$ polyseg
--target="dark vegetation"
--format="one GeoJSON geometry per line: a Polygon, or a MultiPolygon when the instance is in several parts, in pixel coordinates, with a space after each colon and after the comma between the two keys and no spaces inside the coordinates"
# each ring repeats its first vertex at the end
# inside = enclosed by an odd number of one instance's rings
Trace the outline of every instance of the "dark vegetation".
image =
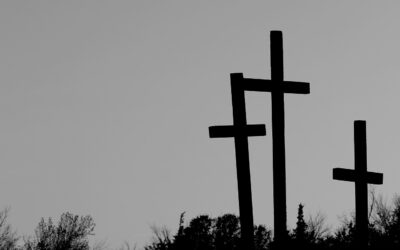
{"type": "MultiPolygon", "coordinates": [[[[172,238],[166,229],[153,230],[156,236],[151,244],[145,247],[145,250],[239,250],[240,226],[238,217],[229,213],[216,218],[211,218],[206,215],[199,216],[191,220],[189,224],[185,226],[182,213],[178,231],[172,238]]],[[[356,249],[354,244],[355,232],[354,216],[342,219],[340,227],[333,231],[325,224],[325,216],[319,213],[306,219],[304,215],[304,204],[299,204],[298,209],[296,226],[287,233],[286,249],[319,249],[323,250],[350,249],[356,249]]],[[[395,197],[392,204],[388,205],[381,196],[377,197],[372,191],[371,196],[371,203],[369,215],[369,249],[400,249],[400,197],[395,197]]],[[[256,250],[263,250],[274,249],[273,234],[272,230],[263,225],[257,225],[254,229],[254,242],[256,250]]]]}
{"type": "MultiPolygon", "coordinates": [[[[42,218],[36,228],[33,237],[19,237],[7,222],[8,208],[0,212],[0,250],[104,250],[109,249],[105,243],[98,243],[90,246],[88,237],[94,234],[95,223],[90,216],[80,216],[69,213],[62,214],[58,222],[54,223],[51,218],[46,220],[42,218]]],[[[173,234],[166,228],[152,227],[153,236],[150,242],[140,250],[240,250],[240,227],[239,218],[232,214],[227,214],[214,218],[207,215],[200,215],[185,223],[185,213],[181,213],[178,230],[173,234]]],[[[327,226],[323,214],[318,214],[305,218],[303,205],[299,204],[297,214],[297,221],[295,227],[288,231],[286,244],[288,249],[355,249],[354,242],[355,228],[353,215],[343,219],[340,226],[334,230],[327,226]]],[[[372,191],[371,196],[369,216],[369,249],[400,249],[400,197],[395,197],[391,204],[386,203],[382,196],[376,197],[372,191]]],[[[254,238],[255,250],[261,250],[274,249],[273,234],[271,228],[257,224],[254,228],[254,238]]],[[[139,250],[136,246],[132,247],[127,243],[118,250],[139,250]]]]}

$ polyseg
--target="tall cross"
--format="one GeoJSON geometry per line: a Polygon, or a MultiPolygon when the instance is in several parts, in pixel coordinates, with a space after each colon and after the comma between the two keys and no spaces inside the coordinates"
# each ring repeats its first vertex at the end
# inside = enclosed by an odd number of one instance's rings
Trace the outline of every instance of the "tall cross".
{"type": "Polygon", "coordinates": [[[271,92],[272,112],[273,161],[273,181],[274,203],[274,227],[275,241],[278,246],[282,245],[287,235],[286,192],[285,150],[284,115],[284,93],[305,94],[310,94],[309,83],[301,82],[292,82],[283,80],[283,56],[282,31],[271,31],[270,37],[271,41],[271,80],[243,78],[242,73],[231,74],[232,97],[232,101],[234,120],[234,126],[220,126],[210,127],[210,137],[235,137],[235,143],[239,193],[239,207],[243,242],[247,242],[248,246],[253,246],[253,223],[251,190],[248,145],[248,138],[246,137],[265,135],[265,129],[264,125],[247,125],[245,111],[244,91],[271,92]]]}
{"type": "Polygon", "coordinates": [[[283,60],[283,52],[282,31],[271,31],[270,36],[271,64],[271,80],[244,78],[244,88],[248,91],[271,92],[272,114],[272,129],[273,151],[273,188],[274,210],[274,226],[275,242],[279,245],[285,240],[287,233],[286,193],[286,181],[285,158],[285,137],[284,104],[284,93],[303,94],[309,94],[310,90],[309,83],[299,82],[284,81],[283,60]]]}
{"type": "Polygon", "coordinates": [[[241,229],[241,235],[242,245],[241,249],[245,249],[254,250],[254,244],[253,237],[254,227],[252,205],[251,183],[249,161],[248,138],[250,136],[262,136],[266,134],[265,126],[260,124],[254,125],[248,125],[246,120],[245,97],[243,79],[243,75],[240,73],[231,74],[231,90],[232,98],[233,120],[233,125],[221,126],[213,126],[209,127],[210,138],[220,138],[233,137],[235,142],[237,173],[237,178],[239,202],[239,209],[241,229]]]}
{"type": "Polygon", "coordinates": [[[354,132],[355,170],[336,168],[333,169],[333,179],[347,181],[355,182],[355,198],[356,214],[355,212],[356,220],[356,243],[359,249],[367,249],[368,245],[368,184],[383,184],[383,173],[367,172],[367,158],[366,135],[366,122],[362,120],[358,120],[354,122],[354,132]]]}

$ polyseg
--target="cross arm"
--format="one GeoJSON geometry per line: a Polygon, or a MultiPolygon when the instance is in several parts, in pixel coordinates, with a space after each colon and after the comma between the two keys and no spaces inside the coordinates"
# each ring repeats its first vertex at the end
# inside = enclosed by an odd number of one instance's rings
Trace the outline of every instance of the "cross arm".
{"type": "Polygon", "coordinates": [[[239,135],[252,136],[262,136],[266,135],[266,130],[265,125],[261,124],[254,124],[256,125],[234,126],[236,125],[215,126],[210,126],[209,129],[209,134],[210,138],[219,138],[234,137],[239,135]]]}
{"type": "Polygon", "coordinates": [[[368,172],[367,177],[367,182],[370,184],[375,184],[379,185],[383,184],[383,174],[381,173],[372,172],[368,172]]]}
{"type": "Polygon", "coordinates": [[[285,93],[305,94],[309,94],[310,92],[310,84],[307,82],[302,82],[284,81],[278,84],[272,80],[260,79],[244,78],[243,80],[245,83],[243,88],[248,91],[259,91],[266,92],[281,91],[285,93]]]}
{"type": "Polygon", "coordinates": [[[336,168],[334,168],[333,171],[333,179],[338,180],[346,181],[350,181],[354,182],[356,179],[355,171],[350,169],[336,168]]]}
{"type": "Polygon", "coordinates": [[[381,173],[371,172],[361,173],[361,174],[356,172],[355,170],[339,168],[334,168],[333,171],[333,179],[338,180],[356,182],[358,178],[363,178],[366,173],[366,177],[365,179],[368,184],[378,184],[378,185],[383,183],[383,174],[381,173]]]}

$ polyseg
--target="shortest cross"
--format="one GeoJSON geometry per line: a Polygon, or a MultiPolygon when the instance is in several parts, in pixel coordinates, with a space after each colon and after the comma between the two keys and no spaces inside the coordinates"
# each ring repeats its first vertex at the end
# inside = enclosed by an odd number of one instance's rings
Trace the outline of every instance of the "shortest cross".
{"type": "Polygon", "coordinates": [[[356,243],[360,249],[366,249],[368,246],[368,184],[383,184],[383,173],[367,172],[367,159],[366,136],[366,121],[359,120],[354,122],[354,128],[355,170],[336,168],[333,169],[333,179],[338,180],[355,182],[355,190],[356,210],[355,214],[356,218],[356,243]]]}

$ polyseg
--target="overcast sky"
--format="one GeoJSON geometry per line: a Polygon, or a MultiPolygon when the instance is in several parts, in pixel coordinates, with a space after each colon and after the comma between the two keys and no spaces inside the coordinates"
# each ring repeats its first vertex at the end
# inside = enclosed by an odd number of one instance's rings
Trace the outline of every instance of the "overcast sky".
{"type": "MultiPolygon", "coordinates": [[[[310,82],[311,95],[285,95],[286,123],[288,227],[294,227],[298,203],[305,203],[305,214],[321,211],[326,214],[329,224],[337,225],[338,217],[354,210],[354,184],[332,180],[332,167],[354,168],[353,149],[353,121],[357,119],[367,120],[368,170],[384,173],[384,184],[375,189],[389,199],[400,190],[398,158],[400,146],[399,90],[400,78],[400,3],[386,1],[146,1],[14,1],[0,1],[0,207],[11,206],[10,223],[22,234],[32,234],[41,217],[58,218],[65,210],[82,215],[91,214],[97,224],[95,240],[107,239],[111,246],[118,246],[125,240],[143,245],[151,236],[150,225],[166,226],[176,232],[180,213],[186,211],[187,220],[204,213],[216,216],[226,213],[239,213],[233,139],[208,139],[208,125],[232,124],[229,73],[242,71],[246,77],[270,79],[269,31],[283,30],[285,80],[310,82]]],[[[273,225],[270,95],[265,93],[246,93],[248,123],[266,123],[267,136],[250,138],[250,148],[254,217],[257,224],[273,225]]]]}

